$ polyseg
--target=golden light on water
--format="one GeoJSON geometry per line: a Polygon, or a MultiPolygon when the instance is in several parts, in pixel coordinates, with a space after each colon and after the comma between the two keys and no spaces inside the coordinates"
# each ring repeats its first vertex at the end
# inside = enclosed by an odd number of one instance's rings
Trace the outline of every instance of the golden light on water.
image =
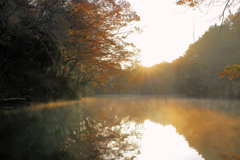
{"type": "MultiPolygon", "coordinates": [[[[25,155],[26,150],[34,152],[30,159],[36,159],[41,153],[43,147],[47,151],[58,150],[60,154],[64,153],[78,157],[75,159],[82,159],[90,155],[98,156],[103,159],[134,160],[197,160],[222,159],[231,152],[230,156],[234,155],[238,157],[240,143],[239,132],[240,120],[239,115],[240,111],[239,106],[239,100],[221,100],[176,98],[163,96],[130,96],[119,95],[116,97],[108,98],[87,98],[83,100],[78,104],[76,101],[64,102],[62,107],[60,107],[60,102],[41,105],[37,105],[37,110],[30,107],[12,112],[8,111],[2,118],[9,127],[2,126],[8,130],[4,133],[7,138],[3,142],[3,146],[7,146],[3,152],[11,155],[12,151],[21,155],[25,155]],[[52,148],[57,139],[60,143],[52,148]],[[36,149],[35,145],[42,146],[40,150],[36,149]],[[31,143],[26,145],[26,139],[31,143]],[[56,138],[56,132],[59,134],[56,138]],[[20,144],[17,147],[16,142],[20,144]]],[[[7,158],[10,159],[19,159],[17,158],[7,158]]]]}
{"type": "Polygon", "coordinates": [[[143,136],[141,140],[140,155],[139,155],[134,159],[141,160],[148,160],[146,159],[155,160],[185,160],[189,159],[194,160],[205,160],[198,153],[196,150],[190,147],[184,137],[178,134],[173,126],[169,125],[165,126],[146,120],[144,123],[144,127],[143,136]]]}

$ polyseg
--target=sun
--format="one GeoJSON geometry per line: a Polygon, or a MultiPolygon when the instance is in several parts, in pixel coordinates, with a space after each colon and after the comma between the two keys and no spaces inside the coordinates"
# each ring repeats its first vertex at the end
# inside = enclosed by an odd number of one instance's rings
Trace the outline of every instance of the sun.
{"type": "MultiPolygon", "coordinates": [[[[171,62],[181,56],[183,56],[191,44],[198,40],[198,38],[202,36],[209,27],[219,21],[218,19],[213,21],[211,17],[217,17],[212,15],[202,15],[199,11],[187,10],[182,6],[177,6],[174,0],[166,1],[149,0],[147,4],[144,0],[133,1],[135,0],[130,0],[131,6],[137,13],[141,17],[141,21],[136,23],[137,27],[143,28],[143,32],[139,35],[137,33],[128,36],[128,41],[133,42],[134,45],[141,50],[140,54],[142,55],[142,65],[148,67],[158,64],[164,61],[171,62]]],[[[218,12],[214,13],[214,14],[218,15],[218,12]]]]}
{"type": "MultiPolygon", "coordinates": [[[[142,65],[146,67],[150,67],[154,65],[154,63],[151,57],[144,57],[146,58],[142,58],[142,65]]],[[[143,57],[143,56],[142,55],[142,57],[143,57]]]]}
{"type": "Polygon", "coordinates": [[[151,52],[142,52],[141,55],[142,53],[141,57],[142,57],[141,61],[143,66],[148,67],[154,66],[155,64],[159,64],[163,62],[172,62],[177,57],[176,54],[172,54],[170,53],[166,54],[167,52],[166,50],[165,54],[157,53],[153,51],[152,52],[150,48],[149,50],[151,52]]]}

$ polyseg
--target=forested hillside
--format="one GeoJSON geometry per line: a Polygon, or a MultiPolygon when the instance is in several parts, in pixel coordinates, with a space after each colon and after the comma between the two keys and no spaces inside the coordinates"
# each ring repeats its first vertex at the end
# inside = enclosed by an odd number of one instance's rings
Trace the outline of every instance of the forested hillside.
{"type": "Polygon", "coordinates": [[[194,44],[190,45],[184,56],[172,62],[176,64],[176,77],[175,88],[177,93],[189,95],[200,96],[224,96],[229,97],[236,96],[240,96],[239,89],[240,91],[240,82],[238,78],[234,79],[231,81],[226,77],[222,79],[218,79],[222,77],[217,74],[222,72],[222,69],[228,65],[238,64],[240,57],[240,39],[239,35],[240,31],[240,27],[239,18],[233,22],[230,18],[221,26],[215,25],[209,28],[209,30],[197,41],[194,44]]]}
{"type": "Polygon", "coordinates": [[[148,94],[181,94],[191,96],[199,96],[222,97],[240,97],[240,78],[232,78],[234,77],[238,77],[240,73],[240,68],[238,64],[240,63],[240,18],[233,15],[230,15],[223,25],[219,26],[215,25],[210,27],[203,36],[198,39],[195,43],[190,45],[184,55],[175,60],[171,63],[164,62],[149,68],[145,68],[141,69],[145,72],[145,78],[144,87],[141,93],[148,94]]]}

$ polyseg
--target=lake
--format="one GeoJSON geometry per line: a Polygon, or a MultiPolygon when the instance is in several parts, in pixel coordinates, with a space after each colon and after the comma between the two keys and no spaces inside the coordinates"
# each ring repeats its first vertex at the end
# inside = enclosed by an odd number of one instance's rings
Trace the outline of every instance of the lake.
{"type": "Polygon", "coordinates": [[[240,147],[240,100],[210,99],[201,99],[172,96],[154,96],[132,95],[103,95],[90,98],[85,98],[80,101],[74,101],[58,102],[39,104],[33,104],[29,107],[23,107],[15,109],[2,109],[0,120],[0,156],[5,160],[26,159],[57,159],[76,160],[80,159],[93,160],[97,159],[142,160],[200,160],[239,159],[240,147]]]}

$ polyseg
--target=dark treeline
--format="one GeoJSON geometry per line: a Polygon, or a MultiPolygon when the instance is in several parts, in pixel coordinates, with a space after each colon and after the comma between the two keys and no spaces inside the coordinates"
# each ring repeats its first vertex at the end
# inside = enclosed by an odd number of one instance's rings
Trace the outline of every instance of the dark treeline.
{"type": "Polygon", "coordinates": [[[134,21],[139,21],[140,17],[132,10],[129,3],[125,1],[105,0],[101,1],[97,0],[90,1],[84,0],[2,0],[0,3],[0,101],[5,100],[11,97],[35,100],[49,100],[65,98],[75,98],[80,94],[84,93],[87,86],[96,86],[102,84],[106,86],[106,83],[113,75],[118,76],[122,70],[121,63],[134,64],[132,57],[138,55],[138,50],[128,51],[124,48],[128,46],[135,48],[134,44],[123,41],[129,34],[140,29],[136,27],[129,28],[126,32],[121,33],[121,29],[126,27],[134,21]]]}
{"type": "Polygon", "coordinates": [[[138,66],[138,60],[134,59],[138,57],[139,49],[134,49],[129,51],[124,48],[129,47],[135,48],[134,44],[123,41],[129,34],[140,29],[136,27],[130,28],[125,33],[120,32],[135,21],[139,21],[140,17],[132,10],[129,3],[125,1],[120,2],[109,0],[100,1],[96,0],[89,2],[84,0],[78,1],[50,0],[5,0],[0,2],[0,101],[17,97],[25,99],[38,100],[50,100],[66,98],[76,98],[80,95],[87,96],[97,93],[130,93],[157,94],[181,94],[193,96],[212,96],[239,97],[239,92],[240,86],[239,79],[235,78],[231,81],[226,77],[220,79],[218,78],[229,74],[231,78],[239,76],[239,65],[233,65],[239,63],[239,36],[240,31],[239,18],[231,14],[221,27],[216,25],[211,27],[198,41],[190,45],[184,56],[177,59],[170,63],[165,62],[149,68],[138,66]]]}
{"type": "Polygon", "coordinates": [[[191,96],[200,96],[223,97],[240,97],[240,80],[238,77],[231,80],[231,77],[221,77],[231,73],[235,77],[239,76],[237,68],[239,63],[240,55],[239,53],[240,49],[240,39],[239,35],[240,31],[240,18],[235,19],[233,22],[230,15],[222,26],[215,25],[210,27],[200,39],[193,44],[191,44],[185,54],[171,63],[164,62],[148,68],[143,68],[141,69],[144,75],[145,79],[141,93],[148,94],[181,94],[191,96]],[[235,64],[235,69],[231,66],[235,64]],[[224,67],[226,67],[224,71],[224,67]]]}

